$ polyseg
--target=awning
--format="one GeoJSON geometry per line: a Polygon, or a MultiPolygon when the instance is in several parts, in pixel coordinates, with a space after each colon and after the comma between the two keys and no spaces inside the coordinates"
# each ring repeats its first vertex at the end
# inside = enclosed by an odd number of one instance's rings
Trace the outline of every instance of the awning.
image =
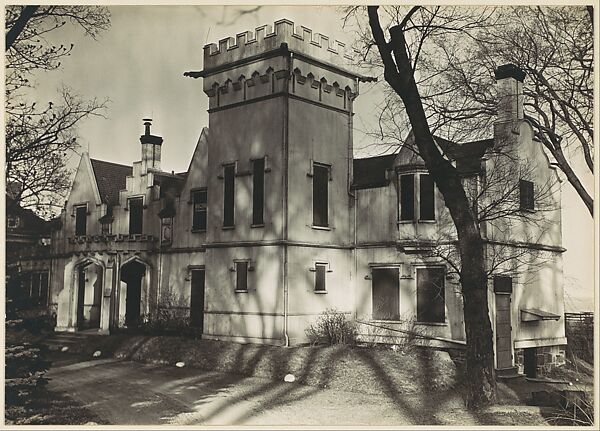
{"type": "Polygon", "coordinates": [[[521,321],[529,321],[552,320],[559,320],[561,316],[556,314],[545,311],[538,309],[521,309],[521,321]]]}

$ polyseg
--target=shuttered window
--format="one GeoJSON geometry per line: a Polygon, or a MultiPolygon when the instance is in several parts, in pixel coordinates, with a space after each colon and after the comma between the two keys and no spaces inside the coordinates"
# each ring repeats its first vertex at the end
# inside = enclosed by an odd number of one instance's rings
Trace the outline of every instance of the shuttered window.
{"type": "Polygon", "coordinates": [[[435,220],[435,211],[434,188],[434,184],[432,179],[429,174],[421,174],[420,177],[419,209],[419,220],[435,220]]]}
{"type": "Polygon", "coordinates": [[[129,235],[138,234],[142,234],[143,228],[143,198],[135,198],[129,200],[129,235]]]}
{"type": "Polygon", "coordinates": [[[247,279],[248,269],[248,261],[241,261],[235,262],[236,280],[236,284],[235,291],[247,291],[248,289],[247,279]]]}
{"type": "Polygon", "coordinates": [[[314,290],[318,292],[322,292],[326,291],[326,274],[327,264],[317,263],[315,266],[315,285],[314,290]]]}
{"type": "Polygon", "coordinates": [[[224,193],[223,220],[223,227],[234,227],[234,213],[235,191],[235,165],[231,164],[231,165],[224,166],[224,193]]]}
{"type": "Polygon", "coordinates": [[[264,222],[264,182],[265,160],[264,158],[261,159],[253,160],[253,206],[252,225],[262,225],[264,222]]]}
{"type": "Polygon", "coordinates": [[[193,214],[192,225],[192,231],[206,231],[207,223],[207,188],[202,188],[204,189],[193,190],[192,193],[193,214]]]}
{"type": "Polygon", "coordinates": [[[313,226],[324,227],[329,227],[328,218],[328,190],[330,166],[317,164],[313,164],[313,226]]]}
{"type": "Polygon", "coordinates": [[[405,221],[410,220],[414,220],[414,174],[408,174],[406,175],[400,175],[400,220],[405,221]]]}
{"type": "Polygon", "coordinates": [[[85,236],[87,228],[87,206],[77,206],[76,209],[75,232],[75,236],[85,236]]]}
{"type": "Polygon", "coordinates": [[[525,210],[535,210],[534,195],[534,183],[530,181],[524,180],[520,180],[519,184],[520,198],[520,209],[525,210]]]}
{"type": "Polygon", "coordinates": [[[417,321],[427,323],[445,323],[445,268],[417,268],[417,321]]]}

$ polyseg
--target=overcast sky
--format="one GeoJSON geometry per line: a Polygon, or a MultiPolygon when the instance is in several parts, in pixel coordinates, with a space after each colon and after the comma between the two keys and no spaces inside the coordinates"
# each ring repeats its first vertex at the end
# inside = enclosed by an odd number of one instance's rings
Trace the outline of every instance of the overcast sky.
{"type": "MultiPolygon", "coordinates": [[[[75,44],[72,55],[64,60],[61,69],[38,75],[36,97],[40,103],[57,99],[56,90],[63,83],[87,98],[110,99],[107,118],[91,118],[82,123],[79,129],[83,151],[88,150],[91,157],[126,164],[140,159],[139,135],[143,133],[142,118],[153,117],[153,133],[163,137],[162,166],[164,170],[185,171],[202,128],[208,125],[207,98],[202,91],[202,80],[182,77],[185,71],[203,69],[203,46],[208,43],[285,18],[347,43],[351,42],[352,35],[342,29],[341,14],[335,7],[316,6],[244,8],[232,6],[111,6],[111,27],[95,41],[84,37],[81,31],[69,25],[50,35],[54,41],[75,44]]],[[[568,251],[564,254],[565,284],[568,288],[567,308],[593,310],[594,226],[591,218],[568,183],[563,183],[563,242],[568,251]]],[[[374,120],[375,105],[380,99],[380,88],[362,84],[361,95],[355,104],[355,150],[360,155],[360,148],[372,142],[363,132],[374,120]]],[[[594,183],[590,174],[583,178],[587,186],[594,183]]]]}

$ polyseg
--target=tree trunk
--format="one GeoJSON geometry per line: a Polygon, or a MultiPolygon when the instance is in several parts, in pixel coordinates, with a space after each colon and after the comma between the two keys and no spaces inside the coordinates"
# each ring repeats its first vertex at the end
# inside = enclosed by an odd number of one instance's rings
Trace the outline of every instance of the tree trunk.
{"type": "Polygon", "coordinates": [[[556,148],[551,145],[546,145],[550,150],[567,179],[574,188],[587,208],[591,216],[593,217],[594,206],[593,199],[583,185],[569,163],[564,156],[563,152],[560,148],[556,148]]]}
{"type": "Polygon", "coordinates": [[[5,48],[5,52],[12,46],[27,24],[36,11],[40,6],[25,6],[22,11],[20,15],[6,35],[5,48]]]}
{"type": "Polygon", "coordinates": [[[477,407],[495,401],[496,388],[492,331],[487,300],[487,276],[484,258],[484,246],[476,217],[464,190],[460,176],[455,168],[442,155],[436,145],[429,127],[406,48],[406,43],[402,27],[396,26],[390,28],[391,43],[387,43],[380,24],[376,5],[368,7],[370,26],[384,64],[384,76],[386,80],[402,100],[412,127],[419,153],[425,162],[427,168],[441,194],[450,213],[457,231],[461,264],[461,273],[460,278],[464,303],[464,316],[467,346],[466,358],[467,386],[466,402],[469,407],[477,407]]]}

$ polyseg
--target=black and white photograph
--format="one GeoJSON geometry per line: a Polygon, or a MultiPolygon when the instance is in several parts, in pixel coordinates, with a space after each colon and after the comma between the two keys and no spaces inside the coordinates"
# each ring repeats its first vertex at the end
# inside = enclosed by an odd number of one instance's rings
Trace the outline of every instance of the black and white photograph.
{"type": "Polygon", "coordinates": [[[441,428],[522,427],[553,428],[598,427],[598,147],[598,0],[585,3],[405,4],[106,4],[13,2],[5,5],[3,256],[4,427],[16,429],[44,425],[99,429],[105,426],[200,427],[441,428]]]}

